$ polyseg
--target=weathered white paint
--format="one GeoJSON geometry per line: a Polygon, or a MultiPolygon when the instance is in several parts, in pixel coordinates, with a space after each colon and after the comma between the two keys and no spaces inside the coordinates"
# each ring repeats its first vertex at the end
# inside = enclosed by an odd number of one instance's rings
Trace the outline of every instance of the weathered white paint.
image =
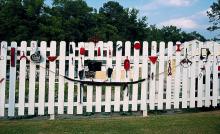
{"type": "MultiPolygon", "coordinates": [[[[0,84],[0,116],[5,116],[5,108],[8,108],[8,116],[15,116],[15,109],[18,108],[18,115],[21,116],[25,115],[25,108],[28,108],[28,115],[33,115],[37,113],[39,115],[46,115],[45,110],[48,106],[48,114],[55,118],[55,107],[58,107],[58,114],[64,114],[64,107],[67,107],[67,114],[73,114],[76,106],[76,114],[83,114],[83,106],[86,106],[86,112],[92,112],[92,108],[95,107],[95,112],[101,112],[101,107],[105,105],[105,112],[120,112],[120,105],[124,105],[122,111],[128,111],[129,105],[132,105],[132,111],[137,111],[137,106],[140,105],[143,112],[143,116],[147,116],[147,103],[150,107],[150,110],[154,110],[156,105],[160,111],[163,107],[163,103],[167,103],[165,109],[170,109],[173,103],[175,109],[179,109],[179,102],[182,102],[182,108],[195,108],[195,103],[197,100],[197,107],[207,106],[206,107],[212,106],[216,107],[219,102],[219,87],[218,68],[219,64],[216,55],[220,60],[219,53],[219,44],[215,42],[207,42],[205,43],[196,41],[186,42],[181,46],[183,52],[175,52],[176,48],[171,41],[168,44],[168,48],[165,48],[165,43],[161,42],[159,46],[159,51],[157,54],[157,42],[148,45],[148,42],[143,42],[141,50],[137,50],[132,47],[133,43],[127,41],[124,48],[115,51],[117,56],[113,55],[113,49],[117,46],[113,46],[113,42],[99,42],[96,47],[93,43],[87,43],[81,42],[77,45],[73,42],[67,45],[72,45],[74,51],[66,57],[66,42],[57,43],[54,41],[50,42],[50,47],[46,48],[46,42],[40,42],[32,41],[30,47],[27,47],[27,42],[22,42],[19,48],[16,42],[9,43],[9,48],[6,42],[1,42],[1,46],[4,45],[6,49],[1,49],[1,56],[6,57],[0,61],[1,68],[0,73],[0,79],[5,78],[0,84]],[[106,61],[106,65],[103,61],[103,71],[106,71],[108,67],[114,67],[117,76],[110,81],[130,81],[131,74],[134,82],[139,79],[147,79],[143,82],[140,85],[141,97],[138,101],[138,84],[130,85],[134,87],[129,92],[131,99],[127,96],[128,90],[121,90],[119,86],[114,87],[115,91],[113,94],[111,86],[106,86],[104,93],[100,85],[95,87],[96,93],[93,97],[93,86],[87,86],[87,101],[83,101],[83,93],[86,91],[82,91],[81,102],[80,104],[80,84],[66,80],[63,76],[67,75],[71,78],[75,78],[76,74],[75,69],[76,61],[78,61],[78,71],[84,68],[84,60],[89,59],[106,61]],[[21,52],[17,59],[18,61],[23,54],[33,54],[37,48],[37,44],[40,44],[39,50],[43,59],[39,64],[33,63],[31,60],[30,64],[24,59],[15,67],[10,67],[7,72],[10,72],[9,85],[9,98],[5,98],[6,95],[6,64],[10,62],[10,51],[12,47],[21,52]],[[120,79],[123,68],[123,60],[127,57],[131,62],[132,69],[128,71],[128,77],[124,79],[120,79]],[[165,62],[176,58],[176,64],[175,71],[172,77],[167,75],[168,64],[164,69],[165,62]],[[210,48],[211,54],[208,58],[207,64],[202,62],[199,58],[201,48],[210,48]],[[186,48],[188,51],[188,58],[194,63],[188,68],[184,68],[179,64],[181,60],[185,58],[186,48]],[[151,64],[148,58],[148,47],[152,48],[151,55],[158,56],[159,64],[151,64]],[[57,62],[46,62],[47,58],[46,54],[48,51],[50,56],[57,56],[56,51],[60,53],[57,62]],[[83,46],[88,52],[88,56],[81,55],[76,53],[83,46]],[[55,82],[58,86],[58,102],[55,101],[55,82]],[[101,56],[95,56],[94,52],[99,46],[101,50],[101,56]],[[210,88],[211,79],[209,74],[213,74],[213,89],[210,88]],[[18,104],[15,100],[15,90],[18,90],[18,104]],[[56,67],[56,63],[60,63],[58,67],[59,73],[55,74],[56,67]],[[35,94],[36,86],[39,84],[39,94],[35,94]],[[200,71],[204,64],[206,69],[205,73],[200,71]],[[28,69],[29,73],[28,82],[26,79],[26,71],[28,69]],[[36,73],[40,73],[38,83],[36,80],[36,73]],[[16,67],[19,69],[19,77],[16,76],[16,67]],[[166,89],[166,99],[163,99],[164,89],[166,89]],[[206,76],[206,83],[203,85],[203,76],[206,76]],[[66,59],[68,62],[68,68],[64,67],[66,59]],[[198,86],[198,95],[196,96],[195,87],[198,86]],[[74,85],[77,86],[77,92],[74,92],[74,85]],[[69,85],[65,90],[65,81],[69,85]],[[74,102],[74,96],[77,96],[77,102],[74,102]],[[64,96],[67,96],[67,102],[64,101],[64,96]],[[198,78],[198,84],[195,85],[196,78],[198,78]],[[122,56],[122,49],[125,51],[124,56],[122,56]],[[55,50],[57,45],[59,45],[59,50],[55,50]],[[104,56],[104,51],[107,51],[107,56],[104,56]],[[18,89],[16,89],[16,80],[18,83],[18,89]],[[178,98],[181,92],[183,98],[178,98]],[[45,96],[48,96],[48,102],[46,102],[45,96]],[[25,98],[28,98],[28,103],[25,103],[25,98]],[[28,92],[28,97],[25,93],[26,89],[28,92]],[[139,76],[139,68],[141,68],[141,72],[139,76]],[[148,73],[151,77],[148,81],[148,73]],[[46,82],[47,76],[50,82],[46,82]],[[167,76],[166,83],[163,82],[167,76]],[[49,71],[49,76],[45,74],[49,71]],[[34,99],[38,97],[38,102],[34,99]],[[114,109],[110,109],[113,104],[114,109]],[[131,54],[134,50],[134,56],[131,54]],[[110,56],[109,49],[112,54],[110,56]],[[148,90],[148,82],[150,86],[148,90]],[[176,81],[173,84],[172,80],[176,81]],[[49,87],[47,92],[46,87],[49,87]],[[146,95],[149,94],[149,99],[146,95]],[[7,49],[9,53],[7,56],[7,49]],[[35,67],[38,65],[39,69],[35,67]],[[68,90],[67,93],[63,91],[68,90]],[[182,91],[180,91],[182,86],[182,91]]],[[[124,44],[120,41],[116,43],[120,45],[124,44]]]]}

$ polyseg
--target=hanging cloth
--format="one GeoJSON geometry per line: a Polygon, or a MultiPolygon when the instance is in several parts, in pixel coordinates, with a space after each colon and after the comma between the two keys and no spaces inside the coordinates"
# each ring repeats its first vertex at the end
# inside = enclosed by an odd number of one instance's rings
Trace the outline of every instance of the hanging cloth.
{"type": "Polygon", "coordinates": [[[82,47],[80,49],[80,55],[85,55],[85,49],[86,48],[82,47]]]}
{"type": "Polygon", "coordinates": [[[47,57],[50,62],[54,62],[58,57],[59,56],[49,56],[47,57]]]}
{"type": "Polygon", "coordinates": [[[180,52],[182,50],[180,48],[181,44],[176,44],[177,47],[176,52],[180,52]]]}
{"type": "Polygon", "coordinates": [[[99,46],[98,49],[98,53],[97,51],[98,54],[96,55],[101,56],[101,50],[99,46]]]}
{"type": "Polygon", "coordinates": [[[141,49],[141,44],[138,42],[134,44],[134,48],[137,50],[141,49]]]}
{"type": "Polygon", "coordinates": [[[15,67],[15,48],[11,48],[11,67],[15,67]]]}
{"type": "Polygon", "coordinates": [[[128,55],[124,61],[124,68],[126,72],[126,77],[129,77],[127,75],[127,71],[131,70],[130,69],[130,62],[128,58],[128,55]]]}
{"type": "Polygon", "coordinates": [[[150,61],[154,64],[155,64],[158,58],[157,56],[149,56],[150,61]]]}

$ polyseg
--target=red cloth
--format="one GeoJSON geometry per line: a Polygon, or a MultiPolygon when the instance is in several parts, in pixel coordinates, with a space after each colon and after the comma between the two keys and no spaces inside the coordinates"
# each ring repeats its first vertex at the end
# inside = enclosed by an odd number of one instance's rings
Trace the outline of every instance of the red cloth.
{"type": "Polygon", "coordinates": [[[56,60],[58,56],[48,56],[48,60],[51,62],[55,61],[56,60]]]}
{"type": "Polygon", "coordinates": [[[127,72],[130,68],[130,62],[128,58],[129,57],[127,57],[124,62],[124,68],[127,72]]]}
{"type": "Polygon", "coordinates": [[[15,67],[15,48],[11,48],[11,67],[15,67]]]}
{"type": "Polygon", "coordinates": [[[135,49],[141,49],[141,45],[138,41],[138,43],[135,43],[134,46],[135,49]]]}
{"type": "Polygon", "coordinates": [[[156,56],[149,56],[150,61],[154,64],[156,63],[158,57],[156,56]]]}
{"type": "Polygon", "coordinates": [[[85,48],[81,47],[83,48],[80,48],[80,55],[85,55],[85,48]]]}
{"type": "Polygon", "coordinates": [[[101,56],[101,50],[99,46],[98,49],[98,56],[101,56]]]}

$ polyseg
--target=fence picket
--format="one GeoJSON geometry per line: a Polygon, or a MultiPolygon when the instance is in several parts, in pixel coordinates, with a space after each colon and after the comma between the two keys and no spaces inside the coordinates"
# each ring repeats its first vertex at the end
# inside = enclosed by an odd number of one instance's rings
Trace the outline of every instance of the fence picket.
{"type": "MultiPolygon", "coordinates": [[[[77,83],[77,114],[82,114],[83,112],[83,88],[80,88],[80,83],[77,83]]],[[[82,55],[80,54],[80,50],[81,48],[85,48],[85,44],[83,42],[79,42],[78,44],[79,52],[78,67],[78,73],[77,75],[79,79],[79,71],[83,70],[84,68],[84,57],[85,59],[84,55],[82,55]]]]}
{"type": "Polygon", "coordinates": [[[40,115],[44,115],[45,101],[45,84],[46,68],[46,59],[47,43],[44,41],[43,41],[40,43],[41,47],[40,45],[41,56],[43,57],[40,64],[40,70],[39,85],[39,97],[38,102],[39,100],[38,113],[40,115]]]}
{"type": "Polygon", "coordinates": [[[7,57],[7,42],[3,41],[2,43],[1,41],[1,47],[0,45],[1,49],[1,56],[0,54],[1,58],[0,63],[1,67],[0,72],[0,81],[1,79],[0,88],[0,117],[5,115],[5,99],[6,83],[7,78],[6,73],[7,57]]]}
{"type": "MultiPolygon", "coordinates": [[[[129,105],[129,97],[130,93],[129,92],[129,88],[126,88],[124,92],[123,90],[123,100],[124,98],[123,103],[123,111],[128,111],[129,105]]],[[[131,42],[130,41],[126,41],[125,44],[125,58],[132,59],[130,58],[131,52],[131,42]]],[[[123,81],[129,81],[130,79],[130,70],[128,70],[127,73],[126,77],[125,75],[125,80],[123,81]]]]}
{"type": "MultiPolygon", "coordinates": [[[[180,88],[180,82],[181,76],[180,78],[181,66],[179,65],[180,63],[180,59],[182,47],[183,46],[179,44],[182,44],[179,42],[175,43],[180,45],[179,51],[176,51],[176,67],[175,71],[176,69],[175,76],[175,82],[174,97],[174,109],[178,109],[179,108],[179,104],[180,88]]],[[[178,49],[176,45],[175,50],[176,50],[178,49]]]]}
{"type": "MultiPolygon", "coordinates": [[[[149,96],[150,106],[150,110],[154,110],[155,106],[155,99],[156,83],[156,62],[154,65],[151,61],[151,70],[150,77],[151,75],[150,86],[152,88],[148,89],[151,90],[148,92],[150,92],[149,96]]],[[[153,41],[151,45],[151,56],[157,56],[157,42],[153,41]]]]}
{"type": "MultiPolygon", "coordinates": [[[[159,42],[159,52],[157,52],[157,42],[153,41],[148,47],[149,42],[144,41],[141,49],[136,49],[130,41],[125,42],[125,48],[122,41],[116,42],[116,56],[113,55],[113,42],[110,41],[105,43],[101,41],[96,44],[89,42],[80,42],[77,46],[74,42],[70,42],[71,50],[68,57],[66,57],[66,41],[59,42],[59,55],[55,61],[50,61],[48,55],[51,57],[56,57],[56,48],[57,44],[54,40],[50,42],[50,48],[47,48],[47,42],[41,41],[38,49],[38,41],[30,41],[31,46],[27,48],[27,42],[21,42],[21,47],[17,47],[17,42],[11,42],[11,47],[8,49],[11,56],[7,56],[7,42],[1,42],[0,65],[2,65],[0,72],[0,116],[5,117],[5,108],[8,108],[8,116],[16,116],[17,113],[16,108],[18,108],[18,116],[24,116],[26,106],[28,109],[28,115],[35,115],[38,107],[38,115],[45,115],[47,106],[48,112],[54,118],[55,110],[58,106],[58,114],[65,114],[67,109],[67,114],[74,114],[76,105],[76,114],[83,114],[83,112],[93,112],[93,107],[96,112],[112,112],[112,105],[114,105],[114,112],[125,111],[129,111],[130,105],[132,105],[131,111],[135,111],[139,110],[143,111],[143,116],[147,116],[147,103],[151,111],[156,109],[161,110],[167,110],[171,109],[174,103],[174,109],[178,109],[181,102],[182,108],[208,107],[212,106],[216,107],[219,103],[219,78],[218,74],[219,60],[219,43],[210,41],[205,43],[195,40],[181,44],[180,51],[176,51],[178,47],[174,46],[172,42],[168,42],[168,48],[165,48],[165,42],[159,42]],[[93,60],[104,61],[102,67],[102,71],[107,71],[108,68],[113,68],[113,75],[111,79],[112,82],[121,82],[134,81],[141,79],[146,79],[144,82],[131,85],[128,89],[122,90],[120,86],[114,86],[114,94],[111,86],[95,86],[96,92],[94,96],[93,90],[94,86],[86,85],[86,91],[80,87],[80,83],[69,81],[64,78],[68,73],[68,77],[72,79],[79,79],[79,75],[74,71],[85,69],[87,72],[87,66],[83,65],[85,60],[93,60]],[[39,51],[42,58],[41,63],[36,63],[28,57],[29,51],[31,55],[39,51]],[[209,48],[211,54],[206,62],[200,58],[202,48],[209,48]],[[186,68],[180,65],[181,60],[186,58],[186,53],[188,59],[193,63],[186,68]],[[129,58],[131,69],[127,71],[127,76],[122,61],[129,58]],[[153,63],[151,58],[158,58],[160,63],[153,63]],[[6,82],[9,82],[9,94],[6,90],[6,82]],[[81,54],[81,48],[86,48],[85,54],[81,54]],[[58,86],[58,98],[54,95],[58,86]],[[29,94],[25,97],[25,90],[28,90],[29,94]],[[28,97],[28,104],[24,103],[26,97],[28,97]],[[148,48],[151,47],[151,54],[148,54],[148,48]],[[19,75],[16,74],[16,68],[19,68],[19,75]],[[10,64],[10,70],[7,69],[7,63],[10,64]],[[17,50],[20,51],[19,57],[17,58],[17,50]],[[66,67],[66,59],[68,62],[68,70],[66,67]],[[39,85],[39,94],[34,94],[38,92],[37,86],[39,85]],[[17,80],[19,85],[18,89],[16,87],[17,80]],[[20,61],[16,66],[17,59],[20,61]],[[77,95],[77,102],[74,101],[77,95]],[[134,52],[134,57],[130,54],[134,52]],[[74,88],[77,88],[77,92],[75,92],[74,88]],[[10,75],[6,74],[8,70],[10,75]],[[46,98],[48,95],[48,104],[46,98]],[[154,56],[156,57],[149,57],[149,55],[154,56]],[[39,83],[38,80],[38,72],[39,74],[39,83]],[[183,51],[184,55],[180,55],[183,51]],[[49,86],[48,93],[46,92],[49,86]],[[163,106],[166,102],[166,107],[163,106]],[[95,58],[95,51],[97,55],[95,58]],[[15,57],[11,57],[13,54],[15,57]],[[67,87],[65,84],[67,81],[67,87]],[[85,95],[82,94],[86,94],[86,102],[85,95]]],[[[96,79],[96,81],[105,81],[105,79],[96,79]]],[[[82,80],[90,80],[87,77],[82,80]]],[[[111,82],[109,77],[107,81],[111,82]]],[[[180,42],[175,43],[180,45],[180,42]]],[[[140,42],[136,41],[134,44],[140,42]]]]}
{"type": "MultiPolygon", "coordinates": [[[[122,48],[119,47],[122,47],[122,43],[121,41],[117,41],[116,54],[116,64],[115,68],[116,72],[116,76],[115,81],[119,81],[121,80],[120,76],[121,78],[121,60],[122,52],[122,48]]],[[[115,98],[114,103],[114,110],[115,112],[119,112],[120,108],[120,87],[118,86],[115,87],[115,91],[114,98],[115,98]]]]}
{"type": "Polygon", "coordinates": [[[158,110],[162,110],[163,108],[163,102],[164,86],[164,68],[165,56],[164,58],[165,43],[163,42],[160,43],[160,47],[159,56],[160,54],[159,61],[159,83],[158,87],[159,85],[158,92],[158,103],[157,101],[158,105],[158,110]]]}
{"type": "MultiPolygon", "coordinates": [[[[36,78],[36,64],[32,61],[30,61],[29,77],[29,98],[28,96],[29,100],[28,98],[29,103],[28,108],[28,115],[34,115],[35,105],[35,89],[36,85],[35,87],[36,82],[35,84],[36,78]]],[[[40,51],[38,49],[37,42],[35,41],[31,41],[31,48],[30,55],[34,54],[36,51],[40,51]]]]}
{"type": "Polygon", "coordinates": [[[19,79],[19,100],[18,115],[24,115],[25,98],[25,89],[26,87],[25,88],[26,80],[26,59],[21,59],[21,55],[22,57],[24,53],[25,56],[27,53],[27,49],[26,51],[27,46],[27,42],[23,41],[22,43],[21,41],[20,57],[20,64],[19,79]]]}
{"type": "MultiPolygon", "coordinates": [[[[70,42],[69,47],[70,48],[69,51],[69,78],[70,78],[74,79],[75,73],[74,69],[75,71],[75,44],[74,42],[70,42]],[[70,50],[71,49],[73,50],[70,50]]],[[[74,96],[74,82],[70,81],[68,81],[68,103],[67,114],[73,114],[73,110],[74,96]]]]}
{"type": "Polygon", "coordinates": [[[147,106],[146,102],[147,98],[146,99],[147,95],[147,91],[148,87],[147,89],[148,79],[147,81],[148,77],[147,79],[148,73],[148,42],[143,42],[143,49],[142,64],[142,78],[147,80],[143,81],[145,82],[142,82],[141,87],[141,110],[143,110],[143,116],[147,116],[147,106]]]}
{"type": "Polygon", "coordinates": [[[60,43],[60,49],[59,64],[59,82],[58,97],[58,114],[63,114],[64,112],[64,87],[65,89],[64,83],[65,85],[64,77],[63,77],[65,74],[65,64],[66,48],[66,42],[62,41],[60,43]]]}
{"type": "MultiPolygon", "coordinates": [[[[48,95],[49,93],[48,98],[48,114],[49,114],[53,115],[55,111],[54,109],[55,103],[55,74],[56,66],[56,62],[50,62],[49,65],[49,91],[48,95]]],[[[56,55],[56,43],[55,41],[51,41],[50,44],[50,55],[56,55]]]]}
{"type": "Polygon", "coordinates": [[[219,49],[219,44],[215,43],[214,42],[213,50],[214,48],[214,51],[213,62],[214,60],[213,65],[213,94],[212,92],[213,96],[213,101],[212,105],[215,107],[217,106],[217,102],[219,94],[219,85],[218,70],[218,61],[219,53],[218,55],[219,49]]]}
{"type": "MultiPolygon", "coordinates": [[[[112,87],[108,86],[106,87],[105,102],[106,102],[105,105],[105,112],[111,112],[111,101],[112,91],[112,87]]],[[[107,67],[114,69],[113,68],[112,64],[113,50],[113,42],[109,41],[107,44],[108,49],[107,50],[107,67]]],[[[112,82],[112,78],[110,78],[111,80],[112,82]]]]}
{"type": "Polygon", "coordinates": [[[14,116],[15,112],[15,96],[16,80],[16,70],[17,54],[17,44],[16,42],[12,42],[11,45],[11,59],[12,59],[10,63],[10,75],[9,90],[9,100],[8,104],[9,102],[8,112],[8,116],[14,116]],[[13,55],[13,51],[12,51],[14,48],[14,57],[12,57],[13,55]]]}
{"type": "Polygon", "coordinates": [[[192,44],[191,57],[194,57],[190,60],[192,61],[191,70],[190,69],[191,73],[191,77],[190,84],[191,82],[190,87],[190,108],[195,108],[195,87],[196,81],[195,83],[196,77],[196,73],[195,75],[196,67],[196,57],[195,59],[196,53],[195,54],[196,50],[196,44],[194,41],[192,44]]]}
{"type": "Polygon", "coordinates": [[[172,79],[172,75],[173,75],[172,72],[172,62],[173,62],[172,58],[173,52],[172,53],[173,48],[173,44],[172,42],[168,42],[168,48],[167,63],[167,69],[166,67],[167,71],[167,76],[164,77],[167,77],[167,82],[166,97],[166,109],[171,109],[171,90],[172,84],[171,86],[172,79]],[[171,74],[169,74],[170,72],[171,74]]]}
{"type": "MultiPolygon", "coordinates": [[[[89,86],[88,84],[87,89],[87,112],[92,112],[93,102],[93,86],[89,86]]],[[[88,58],[89,56],[90,60],[94,60],[94,48],[95,44],[91,42],[89,43],[88,44],[89,51],[88,52],[88,58]]]]}

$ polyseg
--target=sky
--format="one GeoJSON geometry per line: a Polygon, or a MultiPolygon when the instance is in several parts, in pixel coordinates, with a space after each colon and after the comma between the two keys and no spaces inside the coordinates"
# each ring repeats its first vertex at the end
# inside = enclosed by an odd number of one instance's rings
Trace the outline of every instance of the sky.
{"type": "MultiPolygon", "coordinates": [[[[211,32],[207,30],[206,30],[209,25],[210,27],[209,19],[206,14],[207,11],[210,10],[210,5],[212,5],[212,3],[218,1],[216,0],[112,0],[119,2],[123,7],[128,8],[135,8],[139,10],[139,17],[146,16],[147,16],[148,20],[146,21],[151,25],[156,24],[156,26],[160,28],[163,26],[167,26],[172,25],[176,26],[184,31],[189,32],[196,31],[207,38],[208,39],[214,38],[217,34],[217,32],[211,32]]],[[[93,7],[98,9],[103,6],[103,2],[104,4],[110,0],[84,0],[87,2],[88,6],[93,7]]],[[[51,0],[46,0],[47,4],[51,4],[51,0]]]]}

